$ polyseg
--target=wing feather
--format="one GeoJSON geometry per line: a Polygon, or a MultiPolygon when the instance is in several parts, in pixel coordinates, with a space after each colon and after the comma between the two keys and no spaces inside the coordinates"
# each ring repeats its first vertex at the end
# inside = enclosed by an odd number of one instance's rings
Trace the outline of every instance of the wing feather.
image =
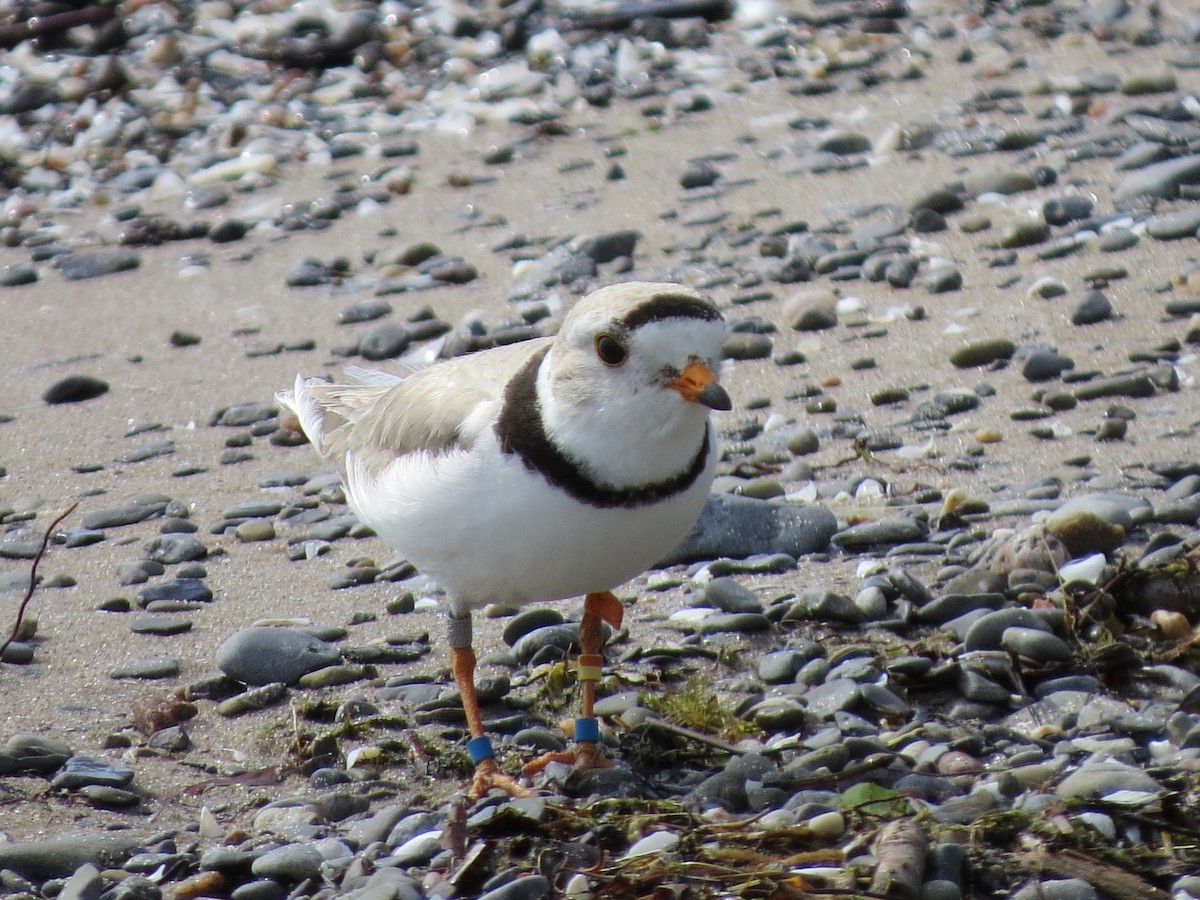
{"type": "Polygon", "coordinates": [[[458,357],[401,377],[355,367],[348,373],[358,384],[332,384],[316,379],[298,379],[295,391],[278,395],[280,400],[296,412],[307,434],[320,454],[345,474],[347,456],[352,455],[369,474],[378,474],[398,456],[418,451],[437,453],[470,446],[496,417],[506,383],[533,353],[552,339],[544,338],[458,357]]]}

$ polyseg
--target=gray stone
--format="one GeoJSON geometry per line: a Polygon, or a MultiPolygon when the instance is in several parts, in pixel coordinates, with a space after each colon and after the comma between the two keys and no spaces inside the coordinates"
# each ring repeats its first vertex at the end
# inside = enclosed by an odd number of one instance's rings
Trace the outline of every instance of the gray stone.
{"type": "Polygon", "coordinates": [[[951,363],[958,368],[970,368],[988,365],[994,362],[1011,359],[1016,350],[1015,343],[1005,338],[979,340],[966,344],[954,351],[950,357],[951,363]]]}
{"type": "MultiPolygon", "coordinates": [[[[85,799],[91,806],[103,809],[125,809],[136,806],[142,801],[140,795],[134,792],[104,785],[85,785],[76,792],[85,799]]],[[[152,738],[150,746],[154,746],[152,738]]]]}
{"type": "Polygon", "coordinates": [[[245,713],[267,708],[280,702],[288,695],[287,687],[284,683],[275,682],[242,692],[219,703],[216,708],[219,715],[227,717],[233,717],[245,713]]]}
{"type": "Polygon", "coordinates": [[[511,647],[523,636],[538,628],[564,624],[565,620],[562,614],[558,610],[547,607],[536,607],[529,609],[523,610],[511,619],[502,632],[502,637],[506,644],[511,647]]]}
{"type": "Polygon", "coordinates": [[[1113,318],[1113,307],[1111,302],[1099,289],[1089,289],[1084,295],[1073,311],[1071,319],[1073,325],[1080,326],[1093,324],[1113,318]]]}
{"type": "Polygon", "coordinates": [[[1006,629],[1013,627],[1033,629],[1048,633],[1052,631],[1046,620],[1033,611],[1020,607],[989,612],[973,622],[967,630],[964,639],[964,647],[967,651],[1000,649],[1003,635],[1006,629]]]}
{"type": "Polygon", "coordinates": [[[168,656],[158,656],[135,660],[113,668],[109,670],[109,677],[115,679],[156,679],[173,677],[179,674],[181,664],[178,657],[168,656]]]}
{"type": "Polygon", "coordinates": [[[565,623],[560,625],[553,625],[537,628],[524,635],[513,644],[512,651],[520,663],[527,663],[545,649],[550,648],[565,654],[578,644],[578,625],[573,623],[565,623]]]}
{"type": "Polygon", "coordinates": [[[309,844],[290,843],[266,852],[254,860],[251,867],[252,874],[285,882],[296,882],[319,876],[323,859],[319,851],[309,844]]]}
{"type": "Polygon", "coordinates": [[[108,392],[109,388],[108,382],[94,376],[80,375],[71,375],[59,380],[49,387],[42,395],[43,402],[53,405],[80,402],[96,398],[108,392]]]}
{"type": "Polygon", "coordinates": [[[789,683],[793,681],[798,670],[804,659],[802,655],[793,650],[780,650],[767,653],[758,662],[758,677],[763,681],[769,684],[789,683]]]}
{"type": "Polygon", "coordinates": [[[138,268],[140,264],[140,257],[132,251],[119,249],[104,249],[94,251],[73,253],[59,258],[55,264],[59,272],[67,280],[81,280],[113,274],[138,268]]]}
{"type": "Polygon", "coordinates": [[[213,426],[246,427],[274,418],[277,414],[277,408],[271,405],[255,402],[246,402],[231,405],[216,412],[211,418],[209,424],[213,426]]]}
{"type": "Polygon", "coordinates": [[[770,629],[771,622],[765,615],[753,613],[718,613],[706,617],[699,624],[699,633],[704,634],[731,633],[751,633],[770,629]]]}
{"type": "Polygon", "coordinates": [[[1123,791],[1141,794],[1161,795],[1165,790],[1155,779],[1143,770],[1110,758],[1094,758],[1086,761],[1057,785],[1055,792],[1061,799],[1101,799],[1123,791]]]}
{"type": "Polygon", "coordinates": [[[212,591],[203,580],[195,578],[178,578],[147,586],[139,590],[136,595],[138,604],[144,608],[156,601],[201,602],[211,601],[213,597],[212,591]]]}
{"type": "Polygon", "coordinates": [[[659,567],[688,562],[728,557],[743,559],[759,554],[785,553],[793,557],[826,550],[838,524],[835,515],[824,506],[807,506],[719,494],[714,494],[709,499],[697,522],[680,544],[659,563],[659,567]]]}
{"type": "Polygon", "coordinates": [[[1013,895],[1013,900],[1099,900],[1099,894],[1091,884],[1078,878],[1035,881],[1025,885],[1013,895]]]}
{"type": "Polygon", "coordinates": [[[377,361],[395,358],[403,353],[411,342],[411,336],[403,324],[392,322],[388,322],[372,327],[360,340],[359,351],[365,360],[377,361]]]}
{"type": "Polygon", "coordinates": [[[1151,164],[1128,174],[1114,187],[1112,193],[1113,203],[1119,208],[1140,197],[1152,197],[1162,199],[1174,199],[1178,194],[1181,185],[1200,182],[1200,155],[1189,155],[1151,164]]]}
{"type": "Polygon", "coordinates": [[[225,641],[217,651],[216,662],[221,671],[233,679],[249,685],[265,685],[275,682],[294,684],[305,674],[341,661],[338,651],[312,635],[289,628],[251,627],[237,632],[225,641]]]}
{"type": "Polygon", "coordinates": [[[192,629],[193,625],[192,620],[160,615],[141,616],[130,624],[131,633],[169,636],[184,633],[192,629]]]}
{"type": "Polygon", "coordinates": [[[896,516],[889,518],[854,525],[835,533],[832,537],[833,543],[846,550],[858,550],[881,546],[923,542],[928,535],[928,529],[925,523],[909,516],[896,516]]]}
{"type": "Polygon", "coordinates": [[[104,890],[104,881],[98,868],[90,862],[79,867],[66,882],[58,894],[58,900],[98,900],[104,890]]]}
{"type": "Polygon", "coordinates": [[[1050,225],[1059,226],[1086,218],[1092,214],[1094,203],[1090,197],[1079,195],[1065,195],[1047,200],[1043,205],[1042,210],[1044,220],[1050,225]]]}
{"type": "Polygon", "coordinates": [[[86,529],[102,529],[134,524],[158,516],[162,516],[170,502],[170,498],[162,496],[139,498],[124,506],[91,511],[83,516],[82,523],[86,529]]]}
{"type": "Polygon", "coordinates": [[[102,900],[161,900],[163,892],[161,888],[147,877],[140,875],[131,875],[124,878],[104,892],[102,900]]]}
{"type": "Polygon", "coordinates": [[[1011,651],[1022,657],[1042,666],[1068,662],[1073,658],[1069,644],[1054,634],[1035,628],[1013,626],[1003,630],[1000,643],[1003,648],[1011,651]]]}
{"type": "Polygon", "coordinates": [[[1175,240],[1191,237],[1195,237],[1200,229],[1200,210],[1190,209],[1184,209],[1173,212],[1152,216],[1145,221],[1146,233],[1159,240],[1175,240]]]}
{"type": "Polygon", "coordinates": [[[762,613],[763,606],[757,595],[748,588],[731,578],[715,578],[706,585],[704,592],[704,604],[729,613],[762,613]]]}
{"type": "Polygon", "coordinates": [[[812,688],[804,695],[810,713],[820,716],[832,715],[836,711],[850,709],[862,699],[861,687],[856,681],[846,678],[835,678],[812,688]]]}
{"type": "Polygon", "coordinates": [[[263,878],[244,883],[235,888],[230,894],[230,900],[282,900],[289,893],[284,886],[277,881],[270,878],[263,878]]]}
{"type": "Polygon", "coordinates": [[[175,443],[169,438],[160,438],[141,443],[121,453],[115,458],[118,463],[130,463],[141,462],[161,456],[170,455],[175,452],[175,443]]]}
{"type": "Polygon", "coordinates": [[[1025,379],[1035,383],[1058,378],[1063,372],[1074,368],[1074,361],[1056,351],[1050,350],[1037,350],[1026,356],[1021,373],[1025,379]]]}
{"type": "Polygon", "coordinates": [[[48,774],[59,769],[73,754],[71,748],[66,743],[45,736],[30,734],[15,734],[0,749],[0,775],[24,771],[48,774]]]}
{"type": "Polygon", "coordinates": [[[526,877],[517,878],[503,885],[478,896],[477,900],[543,900],[551,895],[549,880],[541,875],[531,875],[526,877]]]}
{"type": "Polygon", "coordinates": [[[770,337],[764,334],[745,332],[740,332],[729,335],[722,348],[722,357],[727,359],[744,360],[764,359],[770,357],[773,347],[770,337]]]}
{"type": "Polygon", "coordinates": [[[138,843],[132,835],[105,833],[64,838],[46,839],[29,842],[0,843],[0,870],[9,869],[39,883],[49,879],[69,877],[82,866],[89,863],[102,867],[119,867],[130,855],[138,843]]]}

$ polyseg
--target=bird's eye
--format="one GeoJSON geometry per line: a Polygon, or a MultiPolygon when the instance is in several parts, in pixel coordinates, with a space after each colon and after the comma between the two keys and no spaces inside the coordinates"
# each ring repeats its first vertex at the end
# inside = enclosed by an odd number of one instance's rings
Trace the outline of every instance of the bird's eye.
{"type": "Polygon", "coordinates": [[[624,363],[628,354],[624,345],[611,335],[607,334],[599,334],[595,340],[595,349],[598,357],[608,366],[618,366],[624,363]]]}

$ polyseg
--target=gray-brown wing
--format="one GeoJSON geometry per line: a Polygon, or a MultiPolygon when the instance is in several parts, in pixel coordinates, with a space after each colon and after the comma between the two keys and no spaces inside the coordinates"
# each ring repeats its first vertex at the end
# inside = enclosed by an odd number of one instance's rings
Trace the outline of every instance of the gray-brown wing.
{"type": "Polygon", "coordinates": [[[549,338],[489,350],[453,359],[416,372],[390,385],[309,383],[312,397],[326,415],[318,450],[341,468],[348,453],[353,453],[371,473],[378,473],[398,456],[419,450],[435,453],[472,444],[490,417],[478,415],[480,404],[501,401],[505,385],[532,353],[549,342],[549,338]]]}

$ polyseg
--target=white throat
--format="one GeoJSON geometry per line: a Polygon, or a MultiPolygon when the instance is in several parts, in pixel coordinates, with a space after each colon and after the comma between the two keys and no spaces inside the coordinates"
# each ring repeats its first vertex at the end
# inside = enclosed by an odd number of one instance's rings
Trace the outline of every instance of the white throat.
{"type": "Polygon", "coordinates": [[[546,433],[562,452],[586,470],[597,483],[618,488],[633,487],[657,483],[674,477],[692,466],[703,444],[709,411],[704,406],[683,402],[676,392],[652,386],[641,387],[636,393],[614,392],[581,405],[554,397],[548,356],[539,369],[537,381],[537,394],[546,433]]]}

